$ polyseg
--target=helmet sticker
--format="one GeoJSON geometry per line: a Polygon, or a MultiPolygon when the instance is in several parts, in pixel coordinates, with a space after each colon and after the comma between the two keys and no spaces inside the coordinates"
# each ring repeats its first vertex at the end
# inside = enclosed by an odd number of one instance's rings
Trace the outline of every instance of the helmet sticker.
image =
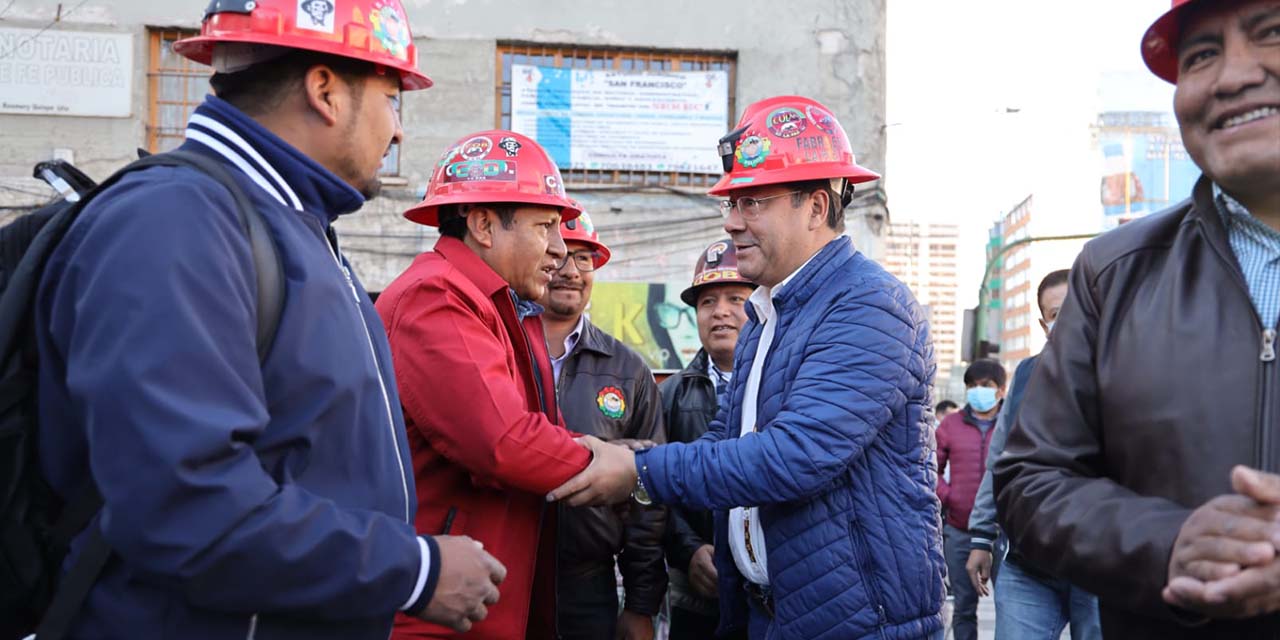
{"type": "Polygon", "coordinates": [[[452,163],[446,166],[444,170],[444,182],[448,183],[459,182],[487,181],[513,182],[517,181],[517,166],[514,161],[494,160],[469,160],[452,163]]]}
{"type": "Polygon", "coordinates": [[[583,211],[575,220],[570,221],[570,223],[577,222],[582,228],[583,232],[589,236],[595,234],[595,229],[592,220],[587,212],[583,211]]]}
{"type": "Polygon", "coordinates": [[[508,136],[501,139],[498,146],[505,151],[507,157],[517,157],[522,144],[513,137],[508,136]]]}
{"type": "Polygon", "coordinates": [[[559,175],[548,174],[544,176],[544,192],[551,195],[563,195],[563,189],[561,186],[559,175]]]}
{"type": "Polygon", "coordinates": [[[793,138],[804,132],[809,127],[805,114],[797,109],[789,107],[782,107],[771,112],[766,119],[766,126],[772,134],[779,138],[793,138]]]}
{"type": "Polygon", "coordinates": [[[822,108],[814,106],[807,106],[806,111],[808,119],[814,123],[818,128],[830,135],[837,135],[838,125],[834,117],[822,108]]]}
{"type": "Polygon", "coordinates": [[[377,0],[372,7],[369,18],[374,36],[388,53],[402,60],[407,60],[407,49],[412,43],[408,24],[402,13],[398,7],[398,3],[391,0],[377,0]]]}
{"type": "Polygon", "coordinates": [[[334,34],[334,20],[335,8],[332,0],[297,0],[295,23],[297,28],[334,34]]]}
{"type": "Polygon", "coordinates": [[[797,148],[801,151],[803,162],[836,162],[840,159],[830,136],[822,135],[800,137],[796,140],[797,148]]]}
{"type": "Polygon", "coordinates": [[[720,241],[713,244],[706,250],[705,257],[705,261],[708,266],[713,266],[719,264],[723,256],[728,250],[728,243],[720,241]]]}
{"type": "Polygon", "coordinates": [[[463,157],[469,160],[474,160],[483,158],[488,155],[492,147],[492,143],[489,138],[482,136],[477,136],[466,141],[461,145],[460,152],[463,157]]]}
{"type": "Polygon", "coordinates": [[[599,390],[597,397],[597,406],[602,414],[609,418],[616,419],[622,418],[625,412],[626,404],[623,393],[619,388],[612,386],[607,386],[599,390]]]}
{"type": "Polygon", "coordinates": [[[741,165],[748,168],[753,168],[764,162],[770,152],[771,142],[769,138],[763,137],[753,132],[749,132],[741,140],[735,152],[735,156],[741,165]]]}

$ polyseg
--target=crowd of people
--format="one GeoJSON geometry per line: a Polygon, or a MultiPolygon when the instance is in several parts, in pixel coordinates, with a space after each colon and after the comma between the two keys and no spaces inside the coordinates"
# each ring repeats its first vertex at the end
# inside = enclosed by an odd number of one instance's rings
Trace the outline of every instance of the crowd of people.
{"type": "Polygon", "coordinates": [[[67,627],[74,638],[655,638],[655,617],[667,602],[672,639],[942,639],[947,601],[955,640],[976,639],[976,603],[994,587],[997,638],[1145,638],[1280,638],[1280,387],[1275,341],[1280,309],[1280,0],[1175,0],[1140,41],[1149,68],[1176,86],[1175,109],[1186,150],[1204,173],[1189,200],[1090,241],[1071,269],[1049,273],[1036,293],[1048,346],[1008,375],[1001,363],[977,359],[966,370],[964,405],[934,404],[935,357],[926,312],[902,283],[853,246],[843,227],[855,186],[880,177],[857,162],[845,131],[827,106],[804,96],[776,96],[753,102],[715,147],[725,172],[708,194],[720,199],[725,236],[701,251],[681,300],[694,309],[702,348],[685,369],[658,384],[641,356],[591,322],[588,309],[597,272],[607,273],[611,253],[539,142],[511,130],[467,132],[441,153],[422,201],[404,214],[441,237],[372,302],[342,252],[333,222],[378,194],[381,158],[404,136],[397,109],[402,91],[427,89],[402,5],[395,0],[351,0],[362,8],[318,15],[337,29],[291,28],[319,3],[213,3],[199,36],[176,43],[175,52],[214,67],[213,94],[194,111],[182,149],[223,163],[267,222],[284,274],[284,305],[268,352],[259,354],[254,258],[229,190],[194,167],[154,167],[128,175],[89,202],[47,264],[37,294],[39,464],[52,488],[67,499],[92,486],[103,505],[66,557],[69,573],[96,536],[112,553],[67,627]],[[361,16],[380,16],[372,33],[361,16]]]}

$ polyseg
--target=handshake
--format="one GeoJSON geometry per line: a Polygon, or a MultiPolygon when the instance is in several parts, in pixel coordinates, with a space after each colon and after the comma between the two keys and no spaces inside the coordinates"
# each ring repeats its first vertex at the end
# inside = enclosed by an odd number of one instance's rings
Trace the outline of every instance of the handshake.
{"type": "MultiPolygon", "coordinates": [[[[441,553],[432,560],[441,563],[436,591],[426,606],[408,614],[426,621],[446,626],[458,632],[465,632],[487,617],[488,607],[499,601],[498,587],[506,577],[506,568],[483,548],[483,544],[467,536],[434,536],[441,553]]],[[[629,498],[638,481],[633,452],[656,446],[649,440],[623,440],[605,442],[591,436],[583,436],[575,442],[592,453],[592,460],[584,470],[547,495],[547,501],[564,500],[571,506],[600,505],[621,503],[629,498]]]]}
{"type": "Polygon", "coordinates": [[[634,452],[654,447],[655,443],[648,440],[635,440],[629,439],[606,442],[591,436],[583,436],[574,441],[592,453],[592,460],[585,469],[546,496],[548,501],[563,501],[573,507],[616,504],[624,502],[630,498],[637,485],[638,476],[636,468],[634,452]]]}

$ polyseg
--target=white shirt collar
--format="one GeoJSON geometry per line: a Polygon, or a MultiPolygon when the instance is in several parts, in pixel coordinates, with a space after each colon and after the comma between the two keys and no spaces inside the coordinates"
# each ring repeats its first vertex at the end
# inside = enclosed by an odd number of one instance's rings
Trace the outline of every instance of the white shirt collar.
{"type": "Polygon", "coordinates": [[[775,310],[772,302],[783,288],[821,252],[821,248],[812,255],[799,267],[777,284],[771,287],[760,286],[750,295],[749,301],[756,310],[758,318],[763,322],[767,322],[775,317],[775,310]]]}

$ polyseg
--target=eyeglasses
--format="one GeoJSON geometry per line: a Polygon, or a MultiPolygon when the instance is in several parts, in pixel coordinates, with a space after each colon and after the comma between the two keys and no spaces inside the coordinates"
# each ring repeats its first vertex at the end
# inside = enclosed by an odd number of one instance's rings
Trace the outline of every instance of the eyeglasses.
{"type": "Polygon", "coordinates": [[[599,252],[592,250],[581,250],[573,252],[567,254],[564,259],[557,261],[555,268],[558,270],[562,269],[568,263],[572,262],[577,270],[583,273],[595,271],[595,263],[600,256],[599,252]]]}
{"type": "Polygon", "coordinates": [[[755,198],[747,196],[739,197],[736,201],[724,200],[720,201],[720,210],[723,217],[728,218],[732,212],[736,208],[745,220],[754,220],[758,218],[762,209],[761,203],[778,198],[795,195],[804,191],[797,190],[791,192],[760,198],[755,198]]]}

